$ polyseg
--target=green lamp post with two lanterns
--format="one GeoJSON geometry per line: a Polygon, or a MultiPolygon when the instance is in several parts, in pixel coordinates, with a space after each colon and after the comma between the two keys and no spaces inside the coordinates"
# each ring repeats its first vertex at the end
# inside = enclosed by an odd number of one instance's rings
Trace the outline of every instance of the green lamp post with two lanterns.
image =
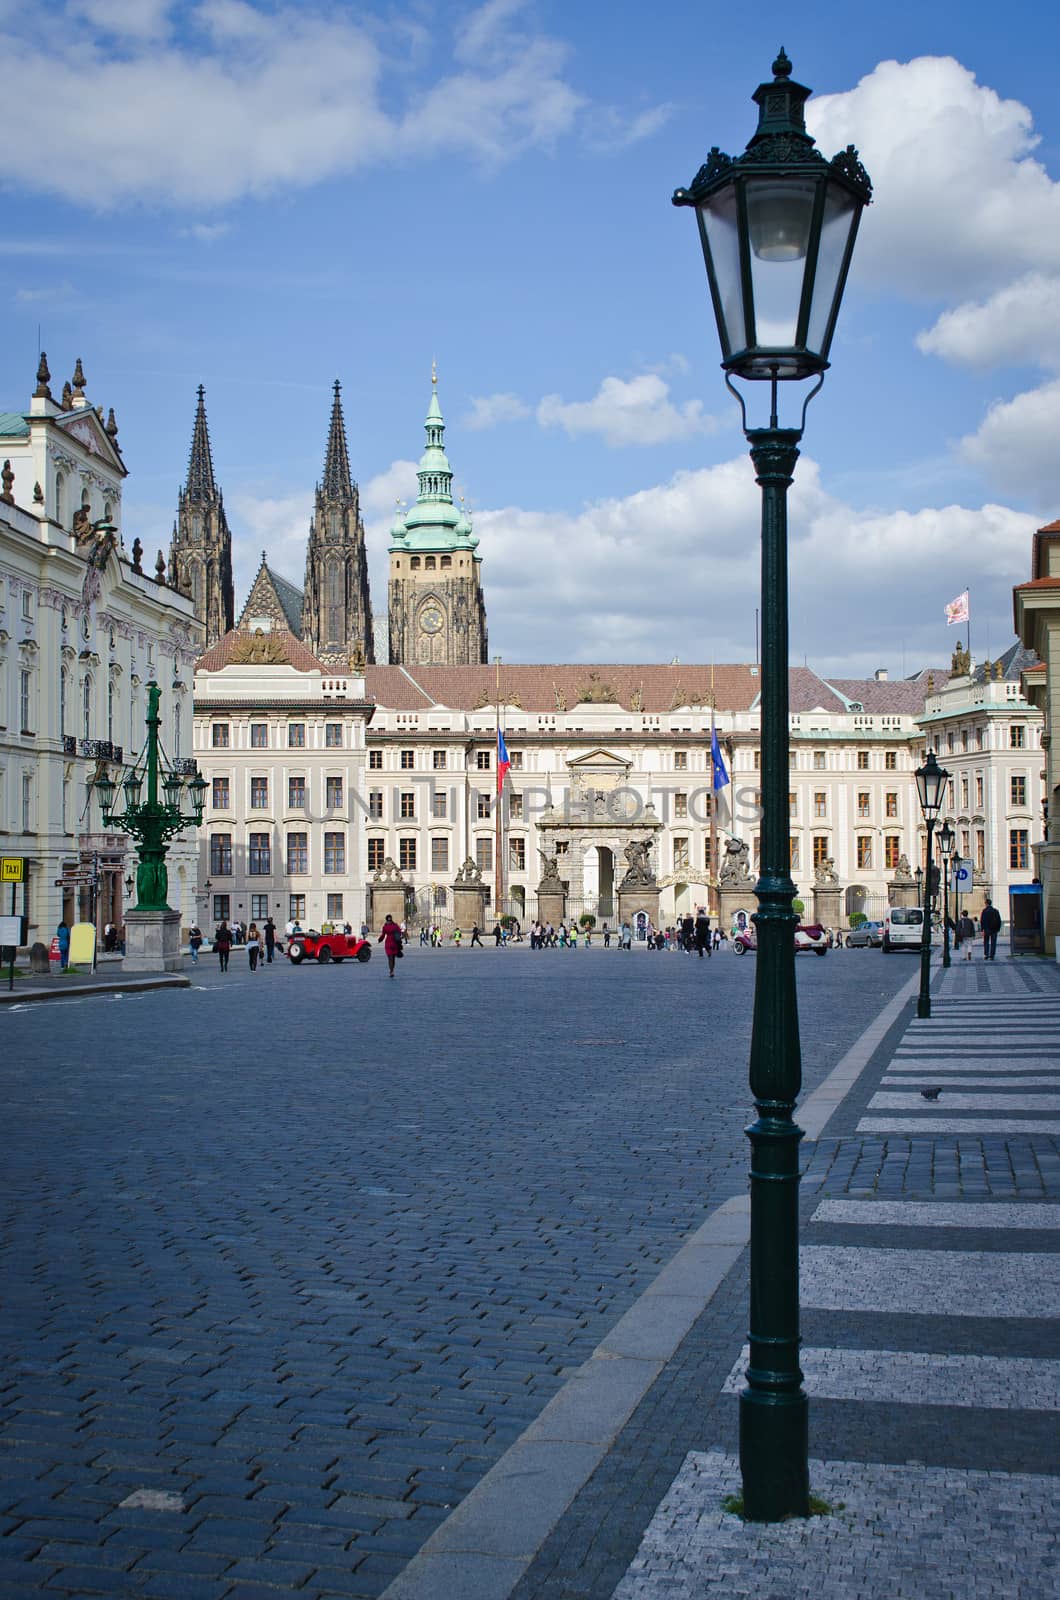
{"type": "Polygon", "coordinates": [[[94,787],[100,801],[104,825],[123,830],[137,842],[136,903],[132,916],[137,921],[177,917],[168,905],[168,874],[165,862],[170,838],[202,821],[207,784],[191,761],[178,763],[165,758],[160,739],[160,688],[154,680],[147,684],[147,738],[142,752],[117,783],[108,775],[96,779],[94,787]],[[181,809],[185,793],[190,801],[190,813],[181,809]],[[122,798],[116,803],[116,792],[120,786],[122,798]]]}
{"type": "Polygon", "coordinates": [[[756,888],[757,961],[749,1074],[757,1118],[747,1131],[751,1143],[750,1358],[740,1399],[740,1449],[744,1516],[770,1522],[809,1514],[808,1411],[799,1362],[798,1204],[800,1138],[793,1112],[801,1086],[801,1057],[795,979],[795,887],[790,872],[787,499],[809,403],[823,382],[861,214],[871,199],[871,182],[852,145],[829,161],[817,151],[805,124],[805,103],[811,91],[791,79],[792,64],[782,48],[773,65],[773,78],[754,91],[760,122],[744,153],[734,159],[713,147],[689,189],[677,189],[672,202],[696,213],[727,385],[739,402],[756,478],[762,490],[761,583],[763,634],[761,693],[761,869],[756,888]],[[798,428],[779,426],[778,393],[781,383],[813,379],[798,428]],[[769,425],[749,428],[745,398],[733,382],[736,378],[769,384],[769,425]]]}

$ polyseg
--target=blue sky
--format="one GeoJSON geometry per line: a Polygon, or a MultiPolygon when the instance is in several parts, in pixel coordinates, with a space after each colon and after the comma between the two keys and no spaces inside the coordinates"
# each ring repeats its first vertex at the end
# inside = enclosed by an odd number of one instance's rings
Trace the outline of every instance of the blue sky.
{"type": "Polygon", "coordinates": [[[969,585],[974,651],[997,653],[1011,640],[1011,585],[1027,576],[1031,529],[1060,514],[1060,129],[1054,83],[1058,25],[1041,5],[813,6],[795,35],[789,6],[719,6],[702,1],[400,0],[372,5],[254,0],[72,0],[35,8],[0,0],[0,69],[7,128],[0,286],[6,309],[0,406],[22,408],[33,385],[39,327],[57,388],[82,356],[92,401],[116,408],[127,465],[124,530],[151,551],[167,541],[187,457],[197,383],[204,382],[216,465],[233,529],[239,599],[265,547],[277,568],[300,582],[313,487],[322,465],[332,379],[341,378],[352,461],[368,525],[375,611],[385,609],[386,534],[396,497],[410,496],[435,357],[452,464],[481,540],[492,649],[511,659],[746,659],[753,650],[759,505],[734,406],[723,386],[694,223],[668,203],[715,143],[737,154],[756,124],[750,95],[783,42],[800,80],[814,87],[809,120],[826,156],[855,141],[875,182],[824,390],[812,407],[792,501],[792,653],[829,672],[910,671],[952,649],[941,606],[969,585]]]}

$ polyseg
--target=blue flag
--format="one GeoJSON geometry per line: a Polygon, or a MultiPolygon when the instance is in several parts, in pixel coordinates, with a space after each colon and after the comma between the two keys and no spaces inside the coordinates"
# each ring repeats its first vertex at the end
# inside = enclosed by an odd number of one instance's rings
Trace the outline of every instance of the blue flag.
{"type": "Polygon", "coordinates": [[[715,793],[721,788],[728,785],[730,781],[720,748],[716,729],[712,724],[711,741],[712,786],[715,793]]]}

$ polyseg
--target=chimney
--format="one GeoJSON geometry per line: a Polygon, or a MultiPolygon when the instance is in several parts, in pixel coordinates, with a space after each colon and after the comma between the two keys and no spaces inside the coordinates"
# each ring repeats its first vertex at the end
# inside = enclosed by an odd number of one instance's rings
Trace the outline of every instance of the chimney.
{"type": "Polygon", "coordinates": [[[874,677],[876,682],[884,682],[888,681],[888,669],[882,667],[875,670],[874,677]]]}

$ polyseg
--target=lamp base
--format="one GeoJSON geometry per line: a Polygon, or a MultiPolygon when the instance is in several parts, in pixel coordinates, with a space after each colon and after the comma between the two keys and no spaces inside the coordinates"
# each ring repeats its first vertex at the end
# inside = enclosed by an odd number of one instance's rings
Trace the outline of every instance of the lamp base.
{"type": "Polygon", "coordinates": [[[129,910],[125,917],[125,953],[122,964],[123,972],[171,972],[183,970],[184,960],[181,950],[181,917],[179,912],[167,908],[159,910],[129,910]]]}

